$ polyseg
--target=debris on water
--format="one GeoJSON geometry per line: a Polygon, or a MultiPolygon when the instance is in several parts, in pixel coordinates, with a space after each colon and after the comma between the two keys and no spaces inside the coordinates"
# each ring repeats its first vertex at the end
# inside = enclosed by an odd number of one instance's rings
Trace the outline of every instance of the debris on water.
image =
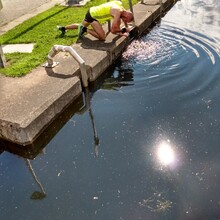
{"type": "Polygon", "coordinates": [[[46,196],[46,194],[44,192],[34,191],[31,196],[31,199],[34,200],[41,200],[45,198],[46,196]]]}
{"type": "Polygon", "coordinates": [[[146,199],[144,199],[140,202],[139,203],[140,206],[148,208],[150,211],[155,212],[167,212],[172,206],[172,202],[170,200],[166,199],[166,195],[162,192],[157,192],[153,194],[153,195],[146,199]]]}
{"type": "Polygon", "coordinates": [[[135,40],[131,42],[131,43],[128,47],[126,51],[122,54],[122,57],[127,60],[131,58],[135,58],[141,60],[147,59],[151,57],[156,55],[157,50],[162,46],[160,42],[158,42],[151,40],[147,41],[139,40],[135,40]]]}

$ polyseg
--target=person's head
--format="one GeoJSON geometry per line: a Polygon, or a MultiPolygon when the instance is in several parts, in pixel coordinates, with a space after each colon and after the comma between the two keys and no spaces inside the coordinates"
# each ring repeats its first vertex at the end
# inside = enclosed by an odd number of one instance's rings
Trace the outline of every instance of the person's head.
{"type": "Polygon", "coordinates": [[[122,10],[121,16],[121,20],[122,18],[123,22],[128,23],[133,21],[134,17],[133,18],[133,13],[127,10],[123,11],[122,10]]]}

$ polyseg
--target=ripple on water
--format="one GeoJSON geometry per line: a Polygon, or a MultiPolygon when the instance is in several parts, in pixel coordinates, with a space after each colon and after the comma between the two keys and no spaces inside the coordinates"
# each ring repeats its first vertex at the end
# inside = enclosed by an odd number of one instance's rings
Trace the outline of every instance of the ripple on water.
{"type": "Polygon", "coordinates": [[[172,88],[172,92],[175,92],[178,97],[188,97],[203,92],[211,85],[213,86],[215,79],[218,75],[216,69],[219,65],[220,59],[220,43],[215,39],[197,32],[186,29],[173,26],[168,22],[163,22],[161,26],[157,26],[147,35],[137,40],[134,40],[123,54],[123,66],[127,68],[131,65],[135,72],[134,77],[135,85],[140,89],[154,90],[172,88]]]}
{"type": "MultiPolygon", "coordinates": [[[[146,65],[154,65],[161,64],[161,62],[166,62],[172,59],[179,58],[180,55],[185,56],[187,52],[192,52],[198,58],[201,58],[203,51],[213,64],[215,64],[216,60],[220,58],[220,49],[219,42],[215,39],[213,39],[199,33],[195,32],[189,30],[168,25],[162,25],[153,29],[151,33],[137,40],[135,40],[129,45],[127,49],[123,54],[123,59],[139,63],[146,63],[146,65]],[[178,55],[178,57],[174,56],[178,55]]],[[[179,64],[174,64],[175,66],[179,64]]]]}

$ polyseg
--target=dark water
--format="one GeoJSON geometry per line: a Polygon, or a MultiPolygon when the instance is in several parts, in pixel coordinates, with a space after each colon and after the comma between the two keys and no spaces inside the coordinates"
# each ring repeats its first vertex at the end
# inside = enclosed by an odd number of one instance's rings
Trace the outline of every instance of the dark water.
{"type": "Polygon", "coordinates": [[[99,89],[91,93],[91,108],[83,113],[73,115],[54,137],[34,160],[30,160],[5,152],[0,155],[0,220],[25,219],[33,220],[38,219],[111,220],[136,220],[140,219],[149,220],[220,220],[220,54],[220,0],[198,1],[183,0],[177,3],[162,20],[150,33],[138,40],[133,41],[125,52],[113,71],[109,75],[99,89]]]}

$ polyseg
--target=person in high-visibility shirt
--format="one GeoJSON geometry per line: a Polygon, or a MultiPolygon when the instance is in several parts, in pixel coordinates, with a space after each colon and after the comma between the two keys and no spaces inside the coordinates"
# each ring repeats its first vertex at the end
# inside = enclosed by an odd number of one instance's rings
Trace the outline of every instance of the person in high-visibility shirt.
{"type": "Polygon", "coordinates": [[[133,21],[134,17],[133,18],[133,13],[127,10],[125,10],[123,6],[121,1],[111,1],[106,3],[105,3],[98,6],[94,6],[90,8],[87,12],[83,21],[82,24],[77,24],[75,23],[70,25],[64,26],[58,26],[58,29],[63,33],[61,34],[65,34],[66,30],[75,29],[79,28],[78,29],[78,33],[79,37],[82,37],[85,32],[86,34],[86,32],[90,34],[96,38],[102,41],[105,41],[106,37],[106,35],[100,22],[104,22],[113,19],[111,27],[111,33],[116,34],[123,36],[128,36],[129,28],[126,27],[128,23],[133,21]],[[124,28],[120,29],[121,20],[124,22],[125,26],[124,28]],[[93,29],[89,29],[88,26],[91,25],[93,29]]]}

